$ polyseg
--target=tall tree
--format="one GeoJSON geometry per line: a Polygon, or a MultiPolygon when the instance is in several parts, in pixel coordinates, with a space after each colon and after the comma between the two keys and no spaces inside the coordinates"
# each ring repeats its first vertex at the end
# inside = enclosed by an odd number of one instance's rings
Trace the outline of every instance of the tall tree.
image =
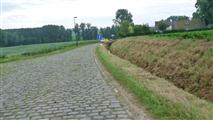
{"type": "Polygon", "coordinates": [[[122,22],[126,21],[125,22],[133,23],[132,17],[133,17],[131,13],[126,9],[118,9],[116,13],[116,18],[115,16],[114,22],[119,25],[123,23],[122,22]]]}
{"type": "Polygon", "coordinates": [[[5,33],[4,31],[0,29],[0,47],[2,47],[6,45],[7,43],[7,38],[6,40],[5,36],[6,38],[5,33]]]}
{"type": "Polygon", "coordinates": [[[101,28],[100,30],[100,34],[105,38],[110,39],[112,34],[113,34],[112,31],[113,30],[109,27],[105,27],[107,28],[101,28]]]}
{"type": "Polygon", "coordinates": [[[80,26],[81,32],[81,36],[84,41],[85,39],[85,30],[86,24],[85,23],[81,23],[80,26]]]}
{"type": "Polygon", "coordinates": [[[168,22],[173,21],[185,20],[189,20],[189,17],[187,16],[171,16],[166,19],[168,22]]]}
{"type": "Polygon", "coordinates": [[[114,39],[118,38],[119,34],[118,36],[118,27],[114,25],[111,27],[111,33],[112,37],[111,35],[112,39],[114,39]]]}
{"type": "Polygon", "coordinates": [[[120,26],[119,29],[119,36],[124,37],[128,36],[130,33],[130,23],[127,21],[123,21],[120,26]]]}
{"type": "Polygon", "coordinates": [[[204,21],[205,21],[206,25],[213,24],[213,0],[197,0],[197,2],[195,6],[197,9],[198,10],[194,13],[193,14],[193,18],[198,18],[204,21]]]}
{"type": "Polygon", "coordinates": [[[75,31],[75,36],[76,38],[74,39],[79,40],[80,40],[80,32],[79,25],[77,24],[75,24],[74,33],[75,31]]]}
{"type": "Polygon", "coordinates": [[[96,39],[98,32],[98,28],[94,26],[92,26],[90,30],[91,32],[90,31],[91,35],[90,41],[91,40],[92,40],[96,39]]]}
{"type": "Polygon", "coordinates": [[[86,25],[88,30],[89,28],[90,30],[91,25],[92,24],[88,23],[86,25]]]}
{"type": "Polygon", "coordinates": [[[164,31],[165,31],[168,26],[169,28],[169,25],[167,21],[162,20],[160,21],[159,22],[157,26],[159,30],[164,31]]]}
{"type": "Polygon", "coordinates": [[[118,33],[120,37],[125,37],[133,33],[134,31],[133,26],[133,22],[132,17],[133,17],[131,13],[126,9],[118,9],[115,16],[115,19],[113,20],[115,24],[118,28],[118,33]]]}

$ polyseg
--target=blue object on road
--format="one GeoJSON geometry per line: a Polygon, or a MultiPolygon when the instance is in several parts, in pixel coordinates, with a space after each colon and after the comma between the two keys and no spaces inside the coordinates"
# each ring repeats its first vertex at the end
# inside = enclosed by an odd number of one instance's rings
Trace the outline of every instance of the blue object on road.
{"type": "Polygon", "coordinates": [[[103,36],[99,35],[97,35],[97,40],[103,40],[104,39],[103,36]]]}

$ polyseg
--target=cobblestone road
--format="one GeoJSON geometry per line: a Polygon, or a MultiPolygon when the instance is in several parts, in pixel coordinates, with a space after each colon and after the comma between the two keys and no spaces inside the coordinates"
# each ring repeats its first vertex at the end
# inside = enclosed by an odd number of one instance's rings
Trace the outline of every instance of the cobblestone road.
{"type": "Polygon", "coordinates": [[[15,119],[26,120],[52,120],[50,119],[56,120],[79,119],[85,120],[108,119],[129,120],[131,115],[124,103],[120,102],[111,88],[106,82],[102,76],[94,60],[94,49],[95,45],[88,45],[90,46],[83,47],[64,53],[56,55],[28,60],[3,64],[1,64],[1,91],[0,98],[1,96],[0,107],[0,119],[5,120],[11,120],[15,119]]]}

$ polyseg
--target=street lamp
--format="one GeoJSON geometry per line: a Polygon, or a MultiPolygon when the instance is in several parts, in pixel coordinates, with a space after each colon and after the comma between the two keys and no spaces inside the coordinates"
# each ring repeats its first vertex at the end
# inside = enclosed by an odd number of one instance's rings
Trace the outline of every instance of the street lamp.
{"type": "MultiPolygon", "coordinates": [[[[76,36],[76,31],[75,33],[76,45],[77,47],[78,45],[78,40],[76,36]]],[[[75,20],[77,17],[76,16],[72,19],[74,19],[74,32],[75,30],[75,24],[76,26],[75,20]]]]}

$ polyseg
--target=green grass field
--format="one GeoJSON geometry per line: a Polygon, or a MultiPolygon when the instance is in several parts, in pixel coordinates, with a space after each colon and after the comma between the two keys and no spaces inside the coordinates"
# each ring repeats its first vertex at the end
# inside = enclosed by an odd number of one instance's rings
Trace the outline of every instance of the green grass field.
{"type": "Polygon", "coordinates": [[[213,40],[213,30],[204,30],[206,31],[202,31],[186,32],[181,32],[173,33],[169,33],[154,35],[156,37],[167,37],[172,38],[187,39],[202,39],[213,40]]]}
{"type": "MultiPolygon", "coordinates": [[[[33,57],[43,55],[49,53],[54,53],[61,52],[72,49],[76,47],[76,42],[63,42],[59,43],[51,43],[41,44],[27,45],[11,47],[4,47],[0,48],[0,63],[12,61],[20,59],[25,59],[27,57],[33,57]]],[[[79,41],[79,46],[85,45],[88,44],[96,43],[98,41],[94,40],[90,40],[86,41],[79,41]]]]}

